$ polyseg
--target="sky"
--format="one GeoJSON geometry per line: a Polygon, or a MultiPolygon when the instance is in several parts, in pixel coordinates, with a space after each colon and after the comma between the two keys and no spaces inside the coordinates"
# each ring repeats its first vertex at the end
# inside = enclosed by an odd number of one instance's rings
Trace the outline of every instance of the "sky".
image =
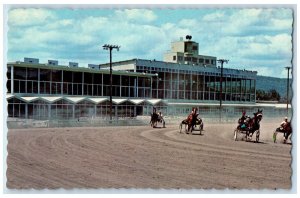
{"type": "Polygon", "coordinates": [[[68,65],[68,62],[78,62],[80,66],[87,67],[88,64],[97,64],[109,62],[109,52],[101,48],[105,44],[112,44],[121,46],[120,51],[113,51],[113,61],[121,61],[135,58],[163,60],[163,54],[170,50],[170,43],[188,35],[192,35],[192,40],[199,43],[199,54],[212,56],[229,60],[228,64],[224,64],[224,68],[242,69],[258,71],[258,75],[286,78],[288,73],[284,67],[291,66],[292,54],[293,10],[289,8],[262,8],[258,9],[224,8],[215,9],[211,8],[185,9],[181,8],[173,9],[118,9],[98,8],[90,9],[77,7],[76,9],[66,8],[31,8],[27,6],[26,8],[10,8],[7,13],[7,61],[23,61],[24,57],[39,58],[41,63],[45,63],[49,60],[58,60],[60,65],[68,65]]]}

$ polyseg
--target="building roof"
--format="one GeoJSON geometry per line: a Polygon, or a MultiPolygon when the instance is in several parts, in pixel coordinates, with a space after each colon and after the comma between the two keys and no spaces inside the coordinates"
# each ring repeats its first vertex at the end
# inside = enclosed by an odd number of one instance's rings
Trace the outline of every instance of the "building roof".
{"type": "MultiPolygon", "coordinates": [[[[108,74],[110,73],[110,71],[105,69],[94,69],[83,67],[71,67],[59,65],[54,65],[44,64],[34,63],[16,62],[11,62],[7,63],[7,66],[11,65],[19,67],[36,68],[47,69],[62,70],[69,71],[82,72],[108,74]]],[[[117,71],[113,70],[112,73],[114,75],[123,75],[130,76],[147,77],[151,78],[149,77],[155,76],[155,74],[143,73],[134,72],[124,71],[117,71]]]]}

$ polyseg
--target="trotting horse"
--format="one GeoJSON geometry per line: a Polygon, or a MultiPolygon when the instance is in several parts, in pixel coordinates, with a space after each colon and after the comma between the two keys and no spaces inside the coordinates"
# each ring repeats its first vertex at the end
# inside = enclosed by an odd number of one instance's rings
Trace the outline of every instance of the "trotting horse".
{"type": "Polygon", "coordinates": [[[273,136],[273,140],[275,144],[276,142],[276,137],[278,132],[281,133],[283,133],[284,138],[284,142],[285,144],[289,136],[292,132],[291,123],[289,122],[287,122],[285,126],[281,129],[281,127],[278,128],[274,131],[273,136]]]}
{"type": "Polygon", "coordinates": [[[196,125],[197,117],[199,114],[197,114],[197,110],[198,110],[197,108],[193,108],[191,115],[190,113],[189,115],[186,120],[185,120],[188,126],[188,128],[187,133],[191,133],[189,132],[193,133],[192,132],[194,125],[196,125]]]}
{"type": "Polygon", "coordinates": [[[163,124],[163,128],[165,128],[165,122],[163,118],[161,118],[163,117],[159,115],[155,112],[151,114],[151,119],[150,121],[151,127],[155,128],[156,127],[158,122],[164,123],[163,124]]]}
{"type": "Polygon", "coordinates": [[[246,134],[246,140],[247,142],[250,138],[251,140],[254,133],[255,131],[256,133],[256,142],[259,142],[260,130],[260,121],[261,121],[263,116],[262,112],[263,111],[258,109],[258,112],[254,113],[254,117],[249,119],[247,122],[247,124],[246,128],[241,129],[239,126],[234,130],[234,140],[237,140],[238,134],[238,133],[245,134],[246,134]]]}
{"type": "Polygon", "coordinates": [[[260,130],[259,131],[260,127],[260,121],[261,121],[263,116],[262,111],[264,110],[259,110],[258,108],[258,112],[254,113],[253,112],[254,116],[254,117],[249,120],[249,125],[248,125],[249,127],[247,131],[246,132],[246,140],[248,140],[248,137],[252,138],[254,132],[256,132],[256,142],[260,141],[259,140],[260,130]]]}

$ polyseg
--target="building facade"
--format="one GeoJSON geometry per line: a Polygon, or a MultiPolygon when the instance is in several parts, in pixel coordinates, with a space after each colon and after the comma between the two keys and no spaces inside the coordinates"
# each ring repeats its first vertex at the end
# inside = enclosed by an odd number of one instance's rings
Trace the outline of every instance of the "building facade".
{"type": "Polygon", "coordinates": [[[223,103],[223,113],[229,116],[238,115],[245,109],[254,109],[258,107],[255,100],[257,72],[224,68],[222,79],[222,95],[220,90],[221,74],[221,68],[216,65],[217,57],[198,55],[198,43],[189,40],[181,41],[172,44],[173,51],[171,61],[162,61],[135,59],[112,63],[112,74],[113,78],[112,87],[110,87],[109,64],[96,65],[91,63],[86,67],[79,67],[78,63],[70,62],[68,66],[59,65],[57,60],[50,60],[45,64],[39,63],[39,59],[25,58],[23,63],[19,61],[7,63],[7,92],[6,97],[8,104],[8,117],[13,118],[36,119],[40,120],[59,119],[63,120],[87,117],[106,119],[112,114],[114,119],[125,118],[130,118],[142,115],[149,115],[152,111],[153,107],[157,107],[165,115],[187,115],[193,106],[198,106],[204,115],[214,117],[220,112],[219,105],[220,98],[223,103]],[[185,61],[180,61],[180,56],[192,58],[185,61]],[[112,97],[112,113],[110,109],[110,93],[112,97]]]}

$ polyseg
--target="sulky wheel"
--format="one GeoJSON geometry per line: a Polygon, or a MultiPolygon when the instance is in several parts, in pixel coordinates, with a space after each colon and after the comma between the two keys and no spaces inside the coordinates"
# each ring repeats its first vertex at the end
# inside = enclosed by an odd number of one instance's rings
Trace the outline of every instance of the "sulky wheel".
{"type": "Polygon", "coordinates": [[[277,133],[276,129],[273,134],[273,142],[276,143],[277,133]]]}
{"type": "Polygon", "coordinates": [[[180,123],[179,127],[179,131],[181,134],[182,130],[182,123],[180,123]]]}
{"type": "Polygon", "coordinates": [[[235,129],[234,132],[234,140],[237,141],[237,137],[238,129],[235,129]]]}

